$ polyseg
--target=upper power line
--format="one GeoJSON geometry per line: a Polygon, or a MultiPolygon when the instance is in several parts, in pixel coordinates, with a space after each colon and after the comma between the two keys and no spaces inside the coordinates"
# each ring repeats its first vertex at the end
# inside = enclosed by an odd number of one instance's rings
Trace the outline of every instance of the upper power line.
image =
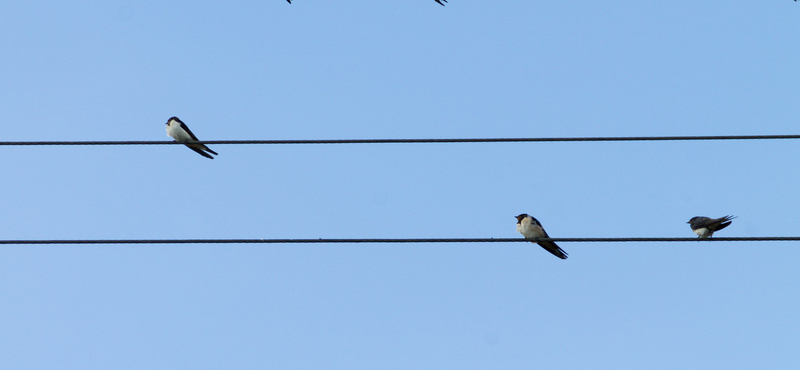
{"type": "MultiPolygon", "coordinates": [[[[560,137],[538,138],[462,138],[428,139],[345,139],[295,140],[222,140],[200,141],[192,142],[198,144],[234,144],[238,145],[247,144],[263,144],[267,145],[284,144],[395,144],[418,143],[494,143],[517,142],[587,142],[652,141],[687,141],[722,140],[765,140],[788,139],[800,139],[800,135],[718,135],[716,136],[643,136],[621,137],[560,137]]],[[[0,146],[35,146],[58,145],[155,145],[186,144],[182,142],[170,141],[0,141],[0,146]]]]}
{"type": "Polygon", "coordinates": [[[0,240],[0,244],[332,244],[355,243],[488,243],[557,241],[558,242],[692,242],[774,241],[800,241],[800,237],[726,237],[704,238],[680,237],[631,237],[629,238],[539,238],[533,239],[511,238],[368,238],[342,239],[193,239],[117,239],[95,240],[0,240]]]}

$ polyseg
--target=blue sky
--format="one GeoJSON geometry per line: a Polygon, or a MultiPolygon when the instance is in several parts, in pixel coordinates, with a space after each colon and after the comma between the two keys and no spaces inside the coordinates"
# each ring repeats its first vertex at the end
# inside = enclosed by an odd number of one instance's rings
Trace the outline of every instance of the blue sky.
{"type": "MultiPolygon", "coordinates": [[[[177,115],[203,140],[797,134],[800,87],[800,5],[792,1],[557,2],[452,0],[445,8],[430,0],[395,2],[248,1],[226,4],[207,2],[9,2],[0,5],[0,141],[53,140],[167,140],[163,124],[177,115]]],[[[0,250],[0,361],[10,369],[208,369],[231,368],[329,369],[690,368],[797,368],[800,364],[798,243],[713,243],[561,243],[571,257],[564,262],[529,243],[377,245],[133,245],[3,246],[0,250]]],[[[740,216],[719,236],[799,236],[797,141],[717,142],[546,143],[295,146],[209,145],[220,154],[213,162],[181,146],[1,147],[0,239],[319,238],[517,237],[514,215],[527,212],[538,218],[553,237],[692,237],[686,221],[693,216],[740,216]]]]}

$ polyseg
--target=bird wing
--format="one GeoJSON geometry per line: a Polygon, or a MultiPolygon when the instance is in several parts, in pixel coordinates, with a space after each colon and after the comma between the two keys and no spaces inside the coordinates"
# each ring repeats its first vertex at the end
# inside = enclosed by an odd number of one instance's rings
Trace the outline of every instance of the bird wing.
{"type": "Polygon", "coordinates": [[[698,217],[696,220],[691,222],[690,225],[693,231],[694,230],[700,228],[707,228],[714,220],[707,217],[698,217]]]}
{"type": "Polygon", "coordinates": [[[554,242],[550,241],[542,241],[537,243],[540,246],[552,254],[562,259],[567,259],[568,254],[562,249],[554,242]]]}
{"type": "Polygon", "coordinates": [[[181,122],[181,128],[187,132],[194,141],[199,141],[198,139],[188,127],[185,123],[181,122]]]}
{"type": "MultiPolygon", "coordinates": [[[[209,150],[203,145],[198,145],[184,144],[188,147],[194,151],[202,155],[207,158],[214,159],[214,157],[202,150],[204,149],[209,150]]],[[[215,152],[208,150],[211,152],[215,154],[217,154],[215,152]]]]}
{"type": "MultiPolygon", "coordinates": [[[[552,254],[562,259],[567,259],[568,254],[562,249],[554,242],[550,241],[541,241],[536,243],[552,254]]],[[[550,238],[544,228],[540,226],[540,228],[543,234],[542,238],[550,238]]]]}
{"type": "Polygon", "coordinates": [[[712,220],[710,220],[714,222],[709,226],[714,227],[715,231],[721,230],[730,225],[735,217],[735,216],[726,215],[726,216],[716,219],[712,220]]]}

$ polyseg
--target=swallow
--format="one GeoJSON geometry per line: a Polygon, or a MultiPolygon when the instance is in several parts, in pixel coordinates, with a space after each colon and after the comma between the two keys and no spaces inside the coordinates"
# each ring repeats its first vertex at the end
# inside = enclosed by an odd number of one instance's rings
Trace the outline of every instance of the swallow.
{"type": "MultiPolygon", "coordinates": [[[[445,3],[449,2],[446,0],[434,0],[438,3],[443,6],[445,5],[441,2],[444,1],[445,3]]],[[[287,2],[291,4],[291,0],[287,0],[287,2]]],[[[796,1],[798,0],[794,0],[796,1]]]]}
{"type": "Polygon", "coordinates": [[[215,155],[219,155],[218,154],[203,144],[193,143],[199,141],[195,135],[190,130],[186,124],[176,117],[171,117],[166,124],[166,130],[167,134],[178,142],[183,143],[191,149],[207,158],[213,159],[215,158],[206,152],[206,151],[215,155]]]}
{"type": "Polygon", "coordinates": [[[712,237],[713,233],[723,229],[730,225],[732,221],[737,216],[731,216],[727,215],[723,217],[715,219],[707,218],[709,217],[698,216],[691,218],[688,222],[693,232],[699,236],[699,238],[708,238],[712,237]]]}
{"type": "MultiPolygon", "coordinates": [[[[516,216],[517,222],[517,231],[523,235],[527,239],[550,238],[538,220],[531,216],[525,213],[516,216]]],[[[552,254],[562,259],[567,259],[568,254],[553,242],[551,241],[538,241],[537,244],[552,254]]]]}

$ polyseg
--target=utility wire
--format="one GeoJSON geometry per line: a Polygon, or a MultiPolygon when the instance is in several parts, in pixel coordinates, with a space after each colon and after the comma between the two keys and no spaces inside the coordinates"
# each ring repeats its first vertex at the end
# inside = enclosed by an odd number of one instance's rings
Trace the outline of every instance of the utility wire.
{"type": "Polygon", "coordinates": [[[755,241],[800,241],[800,237],[719,237],[702,239],[690,237],[675,238],[671,237],[634,237],[632,238],[545,238],[533,239],[511,238],[424,238],[410,239],[404,238],[390,239],[384,238],[362,239],[217,239],[118,239],[96,240],[0,240],[0,244],[325,244],[348,243],[491,243],[548,241],[559,242],[695,242],[699,241],[708,242],[755,241]]]}
{"type": "MultiPolygon", "coordinates": [[[[321,140],[226,140],[196,141],[200,144],[266,144],[270,145],[279,144],[394,144],[417,143],[489,143],[512,142],[592,142],[615,141],[691,141],[714,140],[764,140],[787,139],[800,139],[800,135],[731,135],[729,136],[649,136],[627,137],[563,137],[541,138],[473,138],[451,139],[343,139],[321,140]]],[[[0,146],[16,146],[77,145],[159,145],[182,144],[175,141],[2,141],[0,146]]]]}

